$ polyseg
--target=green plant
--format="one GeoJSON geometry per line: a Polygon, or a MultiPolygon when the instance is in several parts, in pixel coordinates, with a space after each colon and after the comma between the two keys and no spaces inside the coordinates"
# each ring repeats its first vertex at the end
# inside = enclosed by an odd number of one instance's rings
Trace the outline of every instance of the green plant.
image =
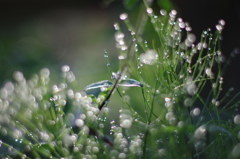
{"type": "MultiPolygon", "coordinates": [[[[131,38],[129,46],[124,39],[124,35],[118,23],[114,24],[116,45],[119,51],[119,69],[117,73],[112,73],[110,66],[108,65],[109,70],[112,75],[112,80],[107,80],[94,83],[88,86],[82,91],[76,90],[78,84],[73,73],[67,65],[62,66],[62,83],[50,85],[50,71],[46,68],[42,69],[38,75],[34,75],[30,80],[26,80],[21,72],[14,72],[15,83],[7,82],[1,90],[0,108],[1,113],[0,117],[1,147],[1,157],[44,158],[179,158],[239,158],[239,132],[240,116],[236,111],[239,102],[237,93],[229,102],[227,99],[232,89],[225,95],[221,96],[223,80],[222,73],[222,63],[223,57],[220,47],[221,33],[225,23],[222,19],[216,26],[217,30],[213,35],[209,29],[203,32],[199,43],[195,43],[196,37],[191,32],[191,27],[180,18],[176,18],[177,10],[172,10],[168,13],[164,10],[160,10],[160,15],[154,13],[153,9],[144,1],[145,11],[140,14],[139,22],[136,27],[132,25],[126,13],[121,14],[120,18],[127,26],[131,38]],[[119,95],[123,103],[119,111],[119,119],[115,121],[109,121],[109,107],[114,107],[109,103],[115,90],[119,95]],[[142,102],[135,102],[135,95],[141,91],[142,102]],[[146,36],[154,30],[156,36],[150,37],[146,36]],[[151,42],[143,38],[150,38],[151,42]]],[[[239,52],[234,50],[233,55],[239,52]]],[[[105,53],[105,57],[109,56],[105,53]]]]}

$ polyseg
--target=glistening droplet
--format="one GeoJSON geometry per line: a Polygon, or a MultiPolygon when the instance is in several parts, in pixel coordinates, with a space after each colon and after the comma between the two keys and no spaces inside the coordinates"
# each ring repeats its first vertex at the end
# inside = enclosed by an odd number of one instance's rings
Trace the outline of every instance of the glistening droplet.
{"type": "Polygon", "coordinates": [[[126,13],[122,13],[120,16],[121,21],[122,20],[126,20],[128,18],[128,14],[126,13]]]}

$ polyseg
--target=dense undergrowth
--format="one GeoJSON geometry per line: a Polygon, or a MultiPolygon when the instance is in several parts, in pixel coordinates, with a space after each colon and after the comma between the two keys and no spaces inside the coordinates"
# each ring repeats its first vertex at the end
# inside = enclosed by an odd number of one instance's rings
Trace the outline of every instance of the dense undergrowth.
{"type": "MultiPolygon", "coordinates": [[[[157,14],[150,8],[148,3],[144,1],[145,10],[141,12],[138,25],[133,26],[126,12],[120,15],[121,24],[114,23],[116,47],[119,51],[119,70],[113,72],[108,64],[109,71],[112,75],[112,79],[93,83],[81,91],[77,90],[78,86],[77,80],[67,64],[61,67],[62,80],[57,84],[52,84],[49,68],[45,68],[31,78],[27,80],[19,70],[14,73],[14,82],[6,82],[0,92],[0,119],[1,157],[12,158],[109,158],[130,158],[185,158],[240,158],[239,132],[240,116],[237,112],[239,100],[237,94],[229,98],[232,88],[225,94],[221,94],[223,82],[224,58],[220,49],[221,33],[225,24],[224,20],[219,20],[214,34],[210,29],[204,30],[198,43],[196,36],[191,33],[191,26],[181,18],[177,18],[176,9],[168,12],[163,9],[157,14]],[[115,106],[110,104],[113,93],[118,94],[122,101],[122,106],[119,110],[118,120],[109,121],[109,109],[115,106]],[[142,103],[134,105],[134,92],[130,94],[132,88],[141,95],[142,103]],[[144,38],[151,31],[155,32],[154,38],[149,41],[144,38]],[[122,32],[120,27],[124,22],[129,32],[122,32]],[[125,35],[129,36],[131,40],[125,40],[125,35]],[[153,27],[145,27],[147,23],[153,27]]],[[[232,56],[238,54],[240,50],[234,49],[232,56]]],[[[103,56],[108,57],[106,51],[103,56]]]]}

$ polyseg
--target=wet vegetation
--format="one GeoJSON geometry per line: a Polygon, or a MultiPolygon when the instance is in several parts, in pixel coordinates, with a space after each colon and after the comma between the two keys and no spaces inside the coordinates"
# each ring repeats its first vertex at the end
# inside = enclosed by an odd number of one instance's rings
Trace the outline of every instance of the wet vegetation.
{"type": "MultiPolygon", "coordinates": [[[[144,1],[136,25],[133,25],[127,13],[121,13],[119,23],[114,23],[116,47],[119,51],[119,70],[112,71],[107,51],[104,52],[111,79],[96,82],[85,87],[82,91],[78,90],[78,81],[68,65],[61,66],[61,80],[58,84],[51,80],[51,75],[48,68],[44,68],[37,74],[33,75],[31,79],[26,79],[22,72],[16,71],[13,75],[15,82],[7,81],[0,91],[0,145],[1,157],[12,158],[100,158],[120,159],[129,158],[185,158],[240,158],[239,140],[240,136],[240,115],[238,114],[239,94],[232,95],[233,87],[226,94],[222,94],[222,86],[224,82],[223,74],[226,69],[224,64],[226,60],[222,54],[220,45],[222,32],[225,24],[225,20],[219,20],[216,26],[216,32],[209,29],[203,31],[199,41],[196,41],[197,37],[191,32],[192,26],[177,16],[177,11],[162,9],[156,13],[152,8],[150,2],[144,1]],[[110,109],[115,106],[111,103],[113,94],[117,94],[121,102],[121,107],[117,113],[118,117],[113,119],[110,113],[110,109]],[[141,100],[135,98],[136,94],[140,94],[141,100]],[[155,36],[148,36],[155,31],[155,36]]],[[[239,49],[234,49],[229,60],[239,53],[239,49]]]]}

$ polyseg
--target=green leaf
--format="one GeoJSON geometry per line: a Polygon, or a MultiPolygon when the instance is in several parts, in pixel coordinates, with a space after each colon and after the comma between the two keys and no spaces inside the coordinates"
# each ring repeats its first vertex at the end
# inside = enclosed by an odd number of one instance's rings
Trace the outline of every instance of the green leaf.
{"type": "MultiPolygon", "coordinates": [[[[112,87],[114,84],[108,80],[104,80],[104,81],[97,82],[89,85],[83,90],[88,94],[86,95],[92,95],[96,97],[97,97],[101,94],[102,95],[107,96],[109,91],[113,88],[112,87]],[[106,90],[102,91],[102,87],[103,88],[105,87],[106,90]]],[[[143,87],[143,84],[138,81],[137,81],[133,79],[130,79],[126,80],[121,80],[118,85],[118,86],[129,87],[143,87]]]]}
{"type": "Polygon", "coordinates": [[[120,86],[129,87],[143,87],[143,84],[138,81],[137,81],[133,79],[130,79],[126,80],[121,80],[118,85],[120,86]]]}
{"type": "Polygon", "coordinates": [[[113,85],[113,83],[108,80],[104,80],[104,81],[97,82],[89,85],[84,89],[86,91],[94,89],[96,89],[104,87],[109,87],[113,85]]]}
{"type": "Polygon", "coordinates": [[[127,9],[131,9],[136,5],[139,0],[124,0],[124,4],[127,9]]]}
{"type": "Polygon", "coordinates": [[[98,97],[98,95],[102,92],[101,89],[101,88],[105,87],[108,88],[113,86],[113,83],[108,80],[104,80],[104,81],[97,82],[89,85],[83,90],[85,91],[87,95],[95,95],[93,96],[98,97]]]}

